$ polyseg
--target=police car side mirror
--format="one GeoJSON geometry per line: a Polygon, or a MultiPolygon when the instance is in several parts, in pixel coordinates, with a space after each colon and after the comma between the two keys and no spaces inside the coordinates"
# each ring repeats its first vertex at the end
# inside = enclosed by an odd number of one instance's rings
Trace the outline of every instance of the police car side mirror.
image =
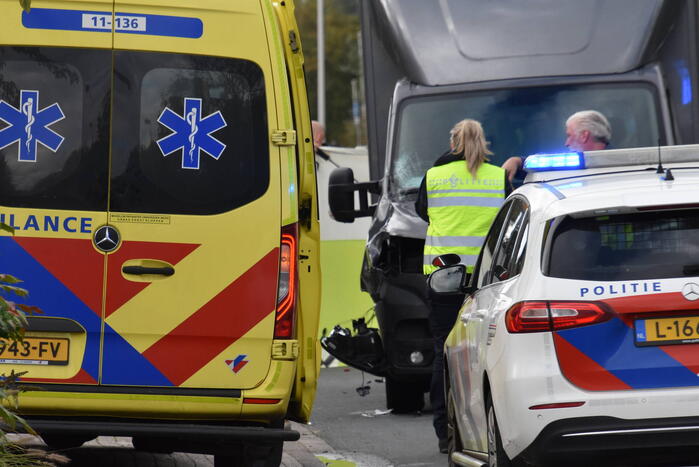
{"type": "Polygon", "coordinates": [[[428,278],[428,286],[433,293],[441,295],[451,295],[464,293],[465,282],[468,277],[465,265],[457,264],[459,265],[447,266],[433,272],[428,278]]]}
{"type": "Polygon", "coordinates": [[[354,175],[351,168],[343,167],[339,167],[331,172],[328,183],[328,200],[332,216],[336,221],[341,222],[350,223],[354,222],[355,218],[362,217],[372,216],[376,208],[376,205],[369,205],[369,193],[380,194],[381,188],[380,181],[375,181],[363,183],[354,183],[354,175]],[[360,209],[355,210],[355,201],[354,192],[359,192],[360,209]]]}

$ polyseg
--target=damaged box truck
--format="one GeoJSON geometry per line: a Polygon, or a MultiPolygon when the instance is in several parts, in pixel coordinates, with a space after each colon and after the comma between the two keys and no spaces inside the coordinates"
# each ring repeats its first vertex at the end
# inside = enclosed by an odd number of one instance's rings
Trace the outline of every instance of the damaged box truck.
{"type": "Polygon", "coordinates": [[[329,189],[330,208],[337,221],[350,222],[361,216],[372,216],[360,279],[361,287],[374,299],[378,330],[357,322],[354,331],[339,328],[321,340],[325,349],[346,364],[386,378],[387,406],[399,412],[421,409],[429,384],[434,355],[428,321],[429,308],[423,272],[423,247],[427,224],[415,214],[414,204],[421,179],[437,158],[448,149],[449,130],[460,119],[471,118],[481,121],[493,152],[491,163],[501,165],[509,156],[564,151],[566,117],[577,111],[591,109],[600,111],[611,121],[613,149],[699,142],[697,87],[698,0],[543,0],[482,2],[477,0],[362,0],[362,26],[371,182],[355,184],[351,169],[341,168],[332,173],[329,189]]]}

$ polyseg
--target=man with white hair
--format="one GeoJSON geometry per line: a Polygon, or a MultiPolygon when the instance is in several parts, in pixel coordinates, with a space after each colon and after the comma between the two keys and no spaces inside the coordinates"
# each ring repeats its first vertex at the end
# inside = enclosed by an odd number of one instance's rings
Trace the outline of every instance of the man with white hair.
{"type": "Polygon", "coordinates": [[[606,117],[598,111],[593,110],[577,111],[566,120],[566,139],[565,144],[571,151],[580,152],[605,149],[609,144],[611,137],[611,127],[606,117]]]}
{"type": "MultiPolygon", "coordinates": [[[[567,119],[565,127],[566,135],[565,145],[572,151],[581,152],[596,150],[601,150],[607,148],[611,139],[611,127],[606,117],[600,112],[593,110],[585,110],[574,113],[567,119]]],[[[515,156],[510,158],[501,166],[506,172],[509,180],[511,181],[519,170],[523,167],[524,157],[519,157],[515,156]]]]}

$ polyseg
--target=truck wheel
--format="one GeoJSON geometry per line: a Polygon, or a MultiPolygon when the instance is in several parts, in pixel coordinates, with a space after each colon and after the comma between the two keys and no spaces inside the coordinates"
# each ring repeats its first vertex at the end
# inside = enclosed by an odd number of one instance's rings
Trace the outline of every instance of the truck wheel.
{"type": "Polygon", "coordinates": [[[278,467],[281,465],[283,448],[283,442],[277,442],[261,445],[244,444],[238,447],[238,454],[214,455],[214,467],[278,467]]]}
{"type": "Polygon", "coordinates": [[[419,411],[424,407],[424,393],[421,386],[417,386],[413,384],[396,380],[386,376],[385,384],[387,409],[392,409],[394,413],[407,413],[419,411]]]}
{"type": "Polygon", "coordinates": [[[488,460],[488,467],[521,467],[525,464],[517,460],[512,461],[508,457],[503,448],[493,404],[489,396],[486,402],[487,428],[488,460]]]}
{"type": "Polygon", "coordinates": [[[448,450],[448,463],[449,467],[453,467],[457,465],[453,462],[451,457],[453,452],[463,452],[463,447],[456,419],[455,406],[452,392],[449,388],[447,403],[447,428],[448,450]]]}

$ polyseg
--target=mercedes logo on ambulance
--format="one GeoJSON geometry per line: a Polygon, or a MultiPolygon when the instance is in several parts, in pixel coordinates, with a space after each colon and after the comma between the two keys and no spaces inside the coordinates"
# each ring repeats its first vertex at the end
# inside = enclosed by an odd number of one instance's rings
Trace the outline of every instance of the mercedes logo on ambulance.
{"type": "Polygon", "coordinates": [[[118,231],[114,227],[107,225],[97,228],[93,237],[93,242],[98,249],[104,252],[110,252],[116,249],[120,242],[120,236],[118,231]]]}
{"type": "Polygon", "coordinates": [[[687,283],[682,288],[681,292],[685,299],[691,301],[695,301],[699,299],[699,284],[693,283],[687,283]]]}

